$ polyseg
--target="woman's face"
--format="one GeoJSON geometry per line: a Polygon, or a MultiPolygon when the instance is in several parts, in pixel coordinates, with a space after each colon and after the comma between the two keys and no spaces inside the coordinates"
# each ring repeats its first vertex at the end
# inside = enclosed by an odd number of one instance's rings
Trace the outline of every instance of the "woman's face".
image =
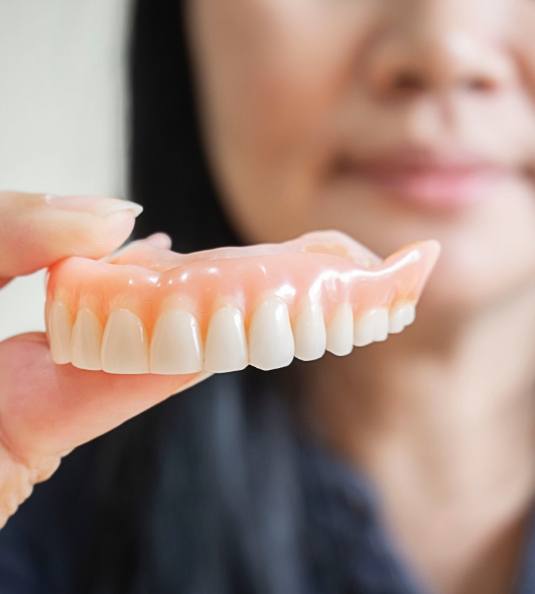
{"type": "Polygon", "coordinates": [[[493,302],[528,285],[535,276],[535,0],[224,0],[190,0],[188,16],[207,150],[228,211],[246,241],[280,241],[314,229],[339,228],[384,256],[406,242],[434,237],[442,243],[443,255],[426,297],[429,304],[465,309],[493,302]]]}

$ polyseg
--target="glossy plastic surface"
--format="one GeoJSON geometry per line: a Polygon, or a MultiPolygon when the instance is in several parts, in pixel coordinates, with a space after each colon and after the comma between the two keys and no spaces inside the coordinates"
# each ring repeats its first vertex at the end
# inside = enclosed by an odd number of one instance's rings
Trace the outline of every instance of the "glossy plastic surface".
{"type": "MultiPolygon", "coordinates": [[[[212,323],[218,326],[218,340],[224,348],[227,317],[217,314],[222,310],[232,313],[246,341],[254,315],[267,302],[285,305],[294,334],[297,330],[298,320],[305,315],[314,322],[314,312],[319,312],[324,326],[343,323],[336,318],[342,305],[355,323],[372,310],[391,311],[405,304],[415,305],[440,252],[436,241],[419,242],[405,247],[383,261],[343,233],[326,231],[307,234],[297,239],[279,244],[266,244],[240,248],[223,248],[189,254],[180,254],[136,241],[111,257],[97,261],[75,257],[64,260],[50,269],[47,291],[47,320],[51,344],[62,347],[53,349],[57,363],[70,362],[67,343],[72,340],[72,327],[82,310],[84,328],[92,326],[92,341],[101,340],[111,317],[140,322],[142,349],[150,349],[151,338],[157,325],[162,326],[161,319],[171,312],[187,313],[197,326],[196,339],[205,347],[212,323]],[[61,322],[51,321],[59,316],[61,322]]],[[[124,373],[149,372],[148,362],[124,373]]],[[[91,347],[94,360],[89,368],[99,368],[96,344],[91,347]]],[[[151,357],[138,353],[131,356],[138,360],[151,357]]],[[[243,352],[240,359],[246,364],[247,354],[243,352]]]]}

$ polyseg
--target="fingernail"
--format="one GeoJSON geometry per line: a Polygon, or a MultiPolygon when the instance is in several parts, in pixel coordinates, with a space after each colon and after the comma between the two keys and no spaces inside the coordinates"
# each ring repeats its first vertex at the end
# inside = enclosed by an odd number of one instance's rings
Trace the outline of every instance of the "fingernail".
{"type": "Polygon", "coordinates": [[[172,241],[171,237],[167,234],[162,232],[157,232],[143,239],[143,241],[157,248],[169,249],[172,245],[172,241]]]}
{"type": "Polygon", "coordinates": [[[44,196],[46,204],[58,209],[90,213],[98,216],[107,217],[122,212],[129,212],[135,217],[139,216],[143,210],[142,206],[134,202],[121,199],[113,198],[89,196],[60,196],[48,194],[44,196]]]}

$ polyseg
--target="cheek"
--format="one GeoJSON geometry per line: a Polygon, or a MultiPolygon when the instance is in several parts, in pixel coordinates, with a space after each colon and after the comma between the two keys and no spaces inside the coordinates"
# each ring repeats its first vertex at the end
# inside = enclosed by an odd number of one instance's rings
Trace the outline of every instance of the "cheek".
{"type": "Polygon", "coordinates": [[[199,29],[197,33],[200,83],[209,148],[219,158],[228,158],[227,152],[245,159],[276,158],[281,150],[286,154],[296,145],[315,114],[325,92],[325,78],[310,69],[310,60],[314,60],[315,44],[305,45],[306,40],[296,40],[287,27],[277,28],[273,22],[264,22],[262,27],[257,21],[262,14],[248,14],[248,28],[240,21],[225,20],[222,27],[212,26],[210,20],[218,15],[198,15],[199,29]],[[300,51],[296,54],[297,44],[300,51]]]}
{"type": "Polygon", "coordinates": [[[492,199],[475,205],[471,210],[449,216],[432,216],[414,211],[391,201],[381,200],[375,193],[362,191],[356,196],[352,193],[342,197],[338,194],[331,201],[328,196],[320,208],[315,208],[306,213],[304,220],[310,228],[336,228],[353,236],[381,256],[386,256],[401,246],[417,240],[436,239],[442,244],[442,253],[435,271],[425,291],[421,307],[428,307],[433,311],[468,312],[499,301],[511,293],[518,292],[535,281],[535,199],[532,186],[525,183],[513,193],[507,189],[510,199],[504,199],[505,192],[498,191],[492,199]]]}
{"type": "MultiPolygon", "coordinates": [[[[443,255],[423,300],[434,307],[479,307],[484,301],[492,301],[535,278],[535,203],[532,187],[520,198],[507,201],[502,197],[456,220],[420,216],[408,210],[392,206],[365,191],[348,195],[323,192],[323,169],[337,141],[335,134],[343,135],[336,123],[348,104],[351,124],[343,129],[359,130],[369,144],[391,133],[390,120],[394,129],[397,121],[394,112],[383,111],[378,118],[377,106],[365,103],[354,109],[359,96],[359,76],[355,66],[368,37],[375,29],[372,2],[316,2],[293,0],[195,0],[192,5],[192,39],[206,143],[212,167],[228,211],[246,241],[281,241],[315,229],[335,228],[354,236],[382,256],[413,240],[435,238],[443,244],[443,255]]],[[[524,20],[517,51],[525,69],[525,79],[535,91],[535,44],[532,40],[535,24],[533,7],[524,20]]],[[[503,135],[524,155],[534,150],[526,145],[524,124],[516,133],[508,124],[503,135]]],[[[519,123],[530,120],[534,103],[510,105],[510,113],[530,112],[529,118],[518,118],[519,123]]],[[[496,139],[501,123],[477,131],[477,137],[489,133],[489,146],[496,139]]],[[[469,109],[463,126],[468,129],[479,121],[469,109]]]]}
{"type": "Polygon", "coordinates": [[[347,18],[348,3],[343,14],[340,9],[326,13],[328,3],[290,2],[286,0],[235,0],[226,4],[209,0],[196,0],[192,15],[193,45],[203,116],[206,144],[214,172],[230,212],[245,235],[252,240],[281,239],[303,231],[303,210],[307,208],[307,199],[313,191],[329,144],[329,121],[351,73],[352,47],[361,36],[348,29],[347,22],[366,22],[347,18]],[[285,222],[281,227],[281,216],[285,222]]]}

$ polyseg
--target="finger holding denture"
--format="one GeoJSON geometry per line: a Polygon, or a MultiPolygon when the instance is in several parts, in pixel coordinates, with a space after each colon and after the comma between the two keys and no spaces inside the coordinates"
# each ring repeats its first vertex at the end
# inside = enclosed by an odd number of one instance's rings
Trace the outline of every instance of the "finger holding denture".
{"type": "Polygon", "coordinates": [[[346,235],[331,230],[306,234],[289,242],[242,247],[222,248],[188,254],[179,254],[168,250],[165,243],[145,241],[134,242],[116,254],[101,260],[73,257],[63,260],[50,269],[47,288],[46,321],[53,360],[58,364],[70,363],[78,368],[120,374],[183,374],[204,371],[216,373],[236,371],[251,365],[265,371],[289,365],[294,358],[308,361],[320,358],[328,351],[339,356],[350,354],[354,348],[385,340],[389,334],[398,333],[414,321],[416,304],[439,255],[439,244],[434,241],[419,242],[405,247],[383,261],[346,235]]]}

